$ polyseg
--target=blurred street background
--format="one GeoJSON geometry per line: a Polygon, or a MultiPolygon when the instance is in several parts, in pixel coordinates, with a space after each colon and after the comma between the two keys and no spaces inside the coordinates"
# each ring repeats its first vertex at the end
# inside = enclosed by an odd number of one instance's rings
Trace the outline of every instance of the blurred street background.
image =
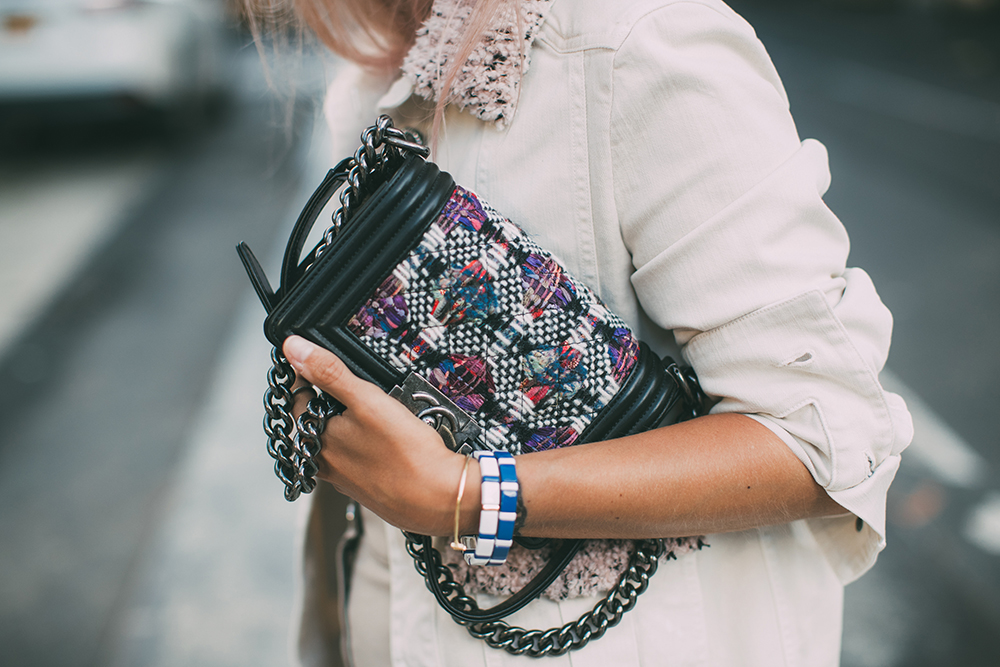
{"type": "MultiPolygon", "coordinates": [[[[169,2],[0,0],[0,664],[15,666],[277,666],[290,664],[297,507],[283,501],[259,427],[269,350],[260,329],[263,314],[232,248],[247,240],[273,277],[282,244],[300,207],[330,165],[318,104],[335,63],[292,40],[271,63],[269,88],[257,50],[234,16],[210,0],[169,2]],[[86,32],[66,28],[70,8],[88,21],[86,32]],[[72,41],[92,40],[73,56],[72,41]],[[114,60],[130,48],[127,68],[114,60]]],[[[785,82],[801,136],[823,140],[829,151],[834,182],[826,199],[852,235],[851,264],[867,269],[896,320],[885,384],[908,399],[917,431],[889,499],[889,546],[872,572],[848,588],[842,665],[846,667],[1000,666],[1000,351],[995,343],[1000,326],[1000,2],[987,0],[734,0],[731,4],[755,26],[785,82]]]]}

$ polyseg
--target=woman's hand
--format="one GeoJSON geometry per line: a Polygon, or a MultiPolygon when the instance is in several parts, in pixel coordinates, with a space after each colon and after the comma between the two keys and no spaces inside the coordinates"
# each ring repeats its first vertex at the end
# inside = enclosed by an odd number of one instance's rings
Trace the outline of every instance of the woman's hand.
{"type": "MultiPolygon", "coordinates": [[[[347,407],[344,414],[329,419],[323,433],[319,477],[333,484],[340,491],[373,511],[389,523],[406,530],[428,535],[445,535],[451,533],[456,492],[465,458],[447,449],[437,432],[376,386],[355,376],[337,356],[299,336],[291,336],[283,343],[284,354],[299,375],[331,395],[347,407]]],[[[470,469],[469,485],[474,488],[474,467],[470,469]]]]}
{"type": "MultiPolygon", "coordinates": [[[[844,512],[816,482],[787,446],[767,428],[742,414],[711,415],[624,438],[520,455],[516,466],[525,508],[523,536],[602,538],[635,538],[695,535],[743,529],[844,512]]],[[[421,534],[446,535],[452,531],[457,490],[464,457],[448,450],[436,432],[375,386],[356,377],[336,356],[295,335],[285,340],[284,353],[297,372],[344,404],[347,411],[329,420],[322,438],[321,477],[395,526],[421,534]]],[[[462,506],[462,534],[473,532],[478,521],[479,467],[471,465],[462,506]]]]}

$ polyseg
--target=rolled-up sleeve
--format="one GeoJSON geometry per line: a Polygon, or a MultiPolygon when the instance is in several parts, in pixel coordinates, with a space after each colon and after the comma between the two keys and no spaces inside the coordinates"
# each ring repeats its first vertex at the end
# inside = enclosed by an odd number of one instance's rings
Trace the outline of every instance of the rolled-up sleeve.
{"type": "Polygon", "coordinates": [[[645,312],[660,326],[674,331],[686,360],[695,368],[707,393],[719,400],[712,412],[743,412],[771,429],[791,449],[830,496],[865,524],[858,530],[853,516],[808,522],[842,581],[851,581],[869,568],[885,542],[885,497],[913,428],[903,400],[883,390],[877,379],[888,353],[893,321],[865,271],[846,267],[849,244],[845,229],[821,199],[829,184],[826,151],[816,140],[799,141],[779,79],[750,26],[725,7],[679,2],[656,10],[636,22],[615,57],[611,126],[615,197],[621,231],[636,268],[631,281],[645,312]]]}

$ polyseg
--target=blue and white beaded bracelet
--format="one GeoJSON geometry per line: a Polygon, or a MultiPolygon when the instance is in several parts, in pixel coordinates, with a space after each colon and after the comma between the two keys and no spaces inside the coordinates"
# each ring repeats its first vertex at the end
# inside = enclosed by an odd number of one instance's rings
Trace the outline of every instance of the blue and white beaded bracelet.
{"type": "Polygon", "coordinates": [[[481,513],[477,539],[466,540],[465,559],[469,565],[503,565],[512,545],[519,487],[514,457],[506,451],[476,451],[474,455],[479,463],[481,475],[481,513]]]}

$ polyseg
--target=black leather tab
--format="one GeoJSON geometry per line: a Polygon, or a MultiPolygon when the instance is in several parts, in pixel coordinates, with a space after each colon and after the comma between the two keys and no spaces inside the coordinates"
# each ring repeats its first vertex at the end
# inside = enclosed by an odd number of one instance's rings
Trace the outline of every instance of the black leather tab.
{"type": "Polygon", "coordinates": [[[236,249],[251,282],[266,311],[269,313],[276,307],[278,299],[255,255],[246,243],[242,241],[236,245],[236,249]]]}

